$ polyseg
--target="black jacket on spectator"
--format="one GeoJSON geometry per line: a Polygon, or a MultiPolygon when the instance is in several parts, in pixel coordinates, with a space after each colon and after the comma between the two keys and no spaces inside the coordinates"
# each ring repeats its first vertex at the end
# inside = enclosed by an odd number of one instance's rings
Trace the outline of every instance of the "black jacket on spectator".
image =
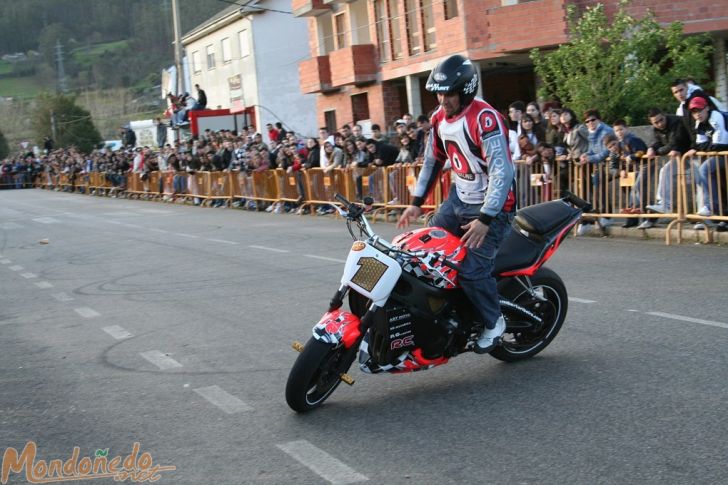
{"type": "Polygon", "coordinates": [[[674,150],[682,154],[689,150],[691,145],[690,136],[681,118],[676,115],[664,115],[666,119],[666,124],[664,130],[659,130],[653,127],[653,131],[655,142],[649,147],[653,148],[658,155],[665,155],[674,150]]]}
{"type": "Polygon", "coordinates": [[[320,154],[319,145],[318,145],[310,149],[307,157],[303,165],[307,169],[312,168],[316,168],[320,167],[320,154]]]}
{"type": "Polygon", "coordinates": [[[385,143],[377,143],[377,149],[373,158],[375,159],[379,159],[383,162],[381,166],[389,166],[395,163],[399,153],[399,149],[392,145],[385,143]]]}
{"type": "Polygon", "coordinates": [[[229,168],[232,162],[233,156],[233,152],[229,150],[225,149],[220,149],[213,159],[213,163],[215,170],[221,171],[229,168]]]}

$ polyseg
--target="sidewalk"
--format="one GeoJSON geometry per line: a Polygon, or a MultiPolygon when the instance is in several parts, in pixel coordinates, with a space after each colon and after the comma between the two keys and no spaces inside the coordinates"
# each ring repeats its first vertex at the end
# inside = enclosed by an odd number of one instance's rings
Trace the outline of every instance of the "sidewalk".
{"type": "MultiPolygon", "coordinates": [[[[614,237],[638,239],[652,239],[664,242],[666,241],[667,224],[659,224],[658,226],[645,230],[634,228],[623,228],[621,226],[626,219],[619,219],[615,218],[613,224],[607,227],[605,231],[601,230],[598,225],[594,224],[594,230],[588,234],[580,237],[614,237]]],[[[683,224],[682,237],[682,244],[706,243],[707,234],[706,230],[693,230],[694,222],[687,222],[683,224]]],[[[711,243],[721,245],[728,245],[728,232],[720,232],[710,229],[711,243]]],[[[678,236],[679,232],[676,225],[671,230],[671,244],[678,244],[678,236]]]]}

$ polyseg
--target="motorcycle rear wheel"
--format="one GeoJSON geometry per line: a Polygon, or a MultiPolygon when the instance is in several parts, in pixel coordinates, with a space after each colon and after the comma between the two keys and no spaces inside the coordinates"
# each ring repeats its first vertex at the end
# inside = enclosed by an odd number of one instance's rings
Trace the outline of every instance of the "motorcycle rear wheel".
{"type": "Polygon", "coordinates": [[[534,299],[526,289],[515,281],[503,292],[503,296],[518,304],[523,306],[541,318],[544,322],[540,327],[530,331],[520,331],[510,332],[507,328],[503,338],[502,344],[493,349],[490,354],[497,359],[507,362],[513,362],[527,359],[534,356],[546,348],[558,333],[564,321],[568,308],[568,300],[565,286],[559,275],[547,268],[541,267],[531,279],[531,283],[535,293],[548,301],[542,302],[534,299]]]}
{"type": "Polygon", "coordinates": [[[337,346],[323,342],[311,337],[296,360],[290,372],[285,391],[287,404],[295,411],[300,413],[310,411],[321,405],[333,392],[341,382],[340,375],[347,372],[352,363],[356,353],[351,353],[347,358],[347,349],[342,345],[337,346]]]}

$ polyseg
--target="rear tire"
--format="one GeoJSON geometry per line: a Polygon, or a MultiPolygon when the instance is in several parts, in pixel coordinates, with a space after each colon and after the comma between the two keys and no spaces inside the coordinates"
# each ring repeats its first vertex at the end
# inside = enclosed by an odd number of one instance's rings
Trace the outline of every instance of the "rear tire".
{"type": "Polygon", "coordinates": [[[300,413],[310,411],[321,405],[333,392],[341,382],[340,375],[348,371],[357,352],[349,353],[343,344],[336,346],[323,342],[311,337],[296,360],[290,372],[285,391],[287,403],[295,411],[300,413]]]}
{"type": "Polygon", "coordinates": [[[508,328],[504,334],[502,343],[490,352],[494,358],[507,362],[513,362],[527,359],[537,354],[547,347],[560,330],[568,309],[568,301],[566,289],[560,277],[550,269],[541,267],[531,279],[531,283],[535,293],[547,299],[546,303],[533,298],[523,286],[514,281],[502,292],[503,296],[520,305],[542,318],[543,324],[538,328],[528,332],[520,331],[509,332],[508,328]]]}

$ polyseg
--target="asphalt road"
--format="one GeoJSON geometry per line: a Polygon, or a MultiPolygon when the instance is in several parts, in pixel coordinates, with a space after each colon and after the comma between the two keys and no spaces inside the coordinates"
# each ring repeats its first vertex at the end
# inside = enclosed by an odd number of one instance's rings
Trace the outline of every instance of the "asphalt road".
{"type": "MultiPolygon", "coordinates": [[[[316,484],[320,483],[435,484],[728,484],[728,316],[725,311],[728,249],[714,246],[665,247],[660,242],[593,238],[567,240],[549,266],[563,276],[571,298],[566,324],[551,346],[533,360],[509,365],[471,353],[434,370],[399,376],[366,376],[353,367],[354,387],[342,385],[320,410],[298,416],[285,405],[284,386],[295,355],[290,342],[307,339],[336,288],[351,240],[341,220],[191,207],[32,190],[0,192],[0,452],[37,442],[37,460],[68,459],[77,445],[82,458],[108,448],[108,457],[129,455],[135,441],[160,465],[177,468],[159,473],[161,484],[316,484]]],[[[374,225],[387,238],[396,232],[393,225],[374,225]]],[[[9,483],[28,483],[13,472],[9,483]]],[[[115,483],[110,479],[96,479],[92,483],[115,483]]]]}

